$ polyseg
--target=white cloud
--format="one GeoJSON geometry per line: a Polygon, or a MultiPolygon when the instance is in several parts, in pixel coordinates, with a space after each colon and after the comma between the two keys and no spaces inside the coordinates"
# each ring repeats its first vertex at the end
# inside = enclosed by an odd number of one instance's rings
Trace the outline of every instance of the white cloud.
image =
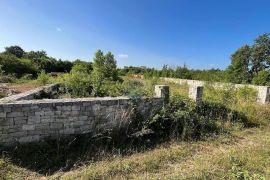
{"type": "Polygon", "coordinates": [[[128,54],[118,54],[117,56],[120,58],[125,59],[129,57],[128,54]]]}
{"type": "Polygon", "coordinates": [[[57,26],[56,31],[61,32],[62,30],[62,29],[58,27],[57,26]]]}

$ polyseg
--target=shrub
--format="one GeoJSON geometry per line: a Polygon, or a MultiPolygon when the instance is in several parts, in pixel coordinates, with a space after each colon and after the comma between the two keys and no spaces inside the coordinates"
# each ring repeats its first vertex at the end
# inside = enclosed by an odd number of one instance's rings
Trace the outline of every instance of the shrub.
{"type": "Polygon", "coordinates": [[[24,74],[33,74],[35,77],[37,73],[37,70],[33,63],[28,59],[20,59],[13,55],[9,54],[0,54],[0,64],[2,65],[2,69],[4,70],[6,74],[14,74],[18,77],[20,77],[24,74]]]}
{"type": "Polygon", "coordinates": [[[254,77],[252,80],[252,84],[258,85],[269,86],[270,86],[270,71],[263,70],[265,71],[261,71],[255,76],[254,77]]]}
{"type": "Polygon", "coordinates": [[[73,97],[86,97],[91,95],[92,89],[90,76],[89,74],[81,73],[69,73],[71,74],[65,74],[62,80],[63,84],[65,84],[68,89],[73,97]]]}
{"type": "Polygon", "coordinates": [[[202,103],[201,105],[197,105],[192,101],[190,99],[179,96],[172,97],[170,102],[159,111],[158,111],[150,118],[144,122],[143,129],[150,129],[154,132],[156,136],[161,137],[173,137],[185,139],[192,138],[197,138],[210,133],[219,133],[223,128],[224,123],[227,122],[235,123],[236,122],[241,123],[247,126],[247,118],[243,114],[236,111],[232,110],[221,104],[215,103],[202,103]]]}
{"type": "Polygon", "coordinates": [[[49,83],[51,78],[51,75],[50,74],[46,74],[45,71],[40,71],[42,72],[38,74],[37,83],[41,85],[45,85],[49,83]]]}
{"type": "Polygon", "coordinates": [[[146,94],[144,89],[144,85],[142,81],[138,80],[126,80],[128,81],[124,81],[122,87],[123,85],[123,94],[127,96],[136,97],[140,97],[145,95],[146,94]]]}
{"type": "Polygon", "coordinates": [[[122,83],[113,81],[103,81],[105,82],[101,85],[100,96],[109,96],[114,97],[123,95],[122,87],[122,83]]]}
{"type": "Polygon", "coordinates": [[[0,76],[0,83],[12,83],[16,81],[16,76],[12,74],[7,74],[9,75],[4,75],[0,76]]]}

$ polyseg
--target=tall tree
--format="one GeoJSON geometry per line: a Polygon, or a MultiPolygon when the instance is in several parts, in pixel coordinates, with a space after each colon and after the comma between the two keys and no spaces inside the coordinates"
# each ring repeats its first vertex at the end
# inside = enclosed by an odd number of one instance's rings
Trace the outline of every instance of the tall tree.
{"type": "Polygon", "coordinates": [[[110,80],[115,81],[119,80],[118,79],[118,74],[116,60],[114,59],[114,55],[110,52],[108,52],[105,56],[105,60],[104,64],[105,68],[105,77],[110,80]]]}
{"type": "Polygon", "coordinates": [[[227,71],[228,75],[228,79],[230,82],[237,83],[245,83],[249,82],[250,78],[249,70],[250,58],[251,50],[250,46],[246,45],[244,45],[244,46],[238,49],[231,57],[231,64],[228,68],[227,71]]]}
{"type": "Polygon", "coordinates": [[[15,45],[15,46],[6,47],[5,49],[5,53],[12,54],[16,56],[18,58],[22,58],[22,57],[24,54],[25,53],[23,49],[19,46],[15,45]]]}
{"type": "Polygon", "coordinates": [[[98,50],[95,54],[95,56],[93,62],[92,82],[93,86],[93,91],[92,91],[94,96],[100,96],[100,93],[101,87],[105,79],[106,70],[105,67],[105,58],[103,52],[100,50],[98,50]]]}
{"type": "Polygon", "coordinates": [[[260,35],[256,40],[255,38],[255,43],[252,47],[251,59],[252,63],[252,67],[251,71],[253,76],[257,75],[260,71],[264,70],[269,67],[270,63],[270,41],[269,34],[265,33],[266,34],[260,35]]]}

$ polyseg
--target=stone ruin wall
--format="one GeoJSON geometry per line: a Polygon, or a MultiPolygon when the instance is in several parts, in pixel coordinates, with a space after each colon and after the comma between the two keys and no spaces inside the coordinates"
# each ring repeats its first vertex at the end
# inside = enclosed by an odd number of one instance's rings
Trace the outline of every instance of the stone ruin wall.
{"type": "MultiPolygon", "coordinates": [[[[172,82],[178,84],[183,84],[181,85],[188,84],[186,85],[190,86],[190,91],[195,91],[194,90],[194,87],[199,87],[203,86],[207,83],[209,83],[215,87],[220,88],[227,86],[232,86],[230,87],[238,88],[249,87],[255,89],[257,92],[257,102],[262,104],[269,103],[270,101],[270,87],[266,86],[260,86],[245,84],[240,84],[224,83],[212,82],[208,82],[196,80],[192,80],[173,78],[161,78],[168,82],[172,82]]],[[[191,92],[189,93],[193,95],[191,96],[197,96],[193,94],[195,93],[193,92],[191,92]]],[[[198,92],[196,90],[195,94],[198,92]]]]}
{"type": "MultiPolygon", "coordinates": [[[[131,113],[133,112],[133,108],[132,104],[133,100],[127,97],[116,97],[94,98],[64,99],[22,100],[11,101],[10,99],[17,99],[13,97],[9,97],[0,103],[0,145],[9,145],[19,143],[25,143],[43,140],[48,137],[53,138],[57,138],[61,136],[90,133],[94,134],[107,129],[111,129],[121,127],[127,125],[131,120],[131,113]]],[[[138,104],[138,111],[145,117],[147,117],[153,108],[158,108],[163,106],[164,101],[164,97],[155,97],[148,99],[141,99],[138,104]]],[[[26,99],[30,98],[31,93],[26,93],[26,99]]],[[[39,93],[36,91],[32,91],[33,94],[39,93]]],[[[19,99],[24,99],[21,94],[19,99]]],[[[56,86],[48,86],[52,88],[56,86]]]]}

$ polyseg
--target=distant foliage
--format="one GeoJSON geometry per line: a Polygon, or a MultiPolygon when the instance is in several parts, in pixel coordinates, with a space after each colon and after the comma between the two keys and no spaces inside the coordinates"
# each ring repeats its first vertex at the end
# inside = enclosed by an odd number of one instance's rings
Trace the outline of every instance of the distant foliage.
{"type": "Polygon", "coordinates": [[[51,72],[68,72],[72,69],[73,63],[69,61],[62,61],[61,59],[57,60],[55,58],[49,57],[48,57],[46,52],[44,51],[35,51],[25,52],[21,47],[17,46],[9,46],[11,47],[6,47],[4,52],[0,53],[0,65],[2,65],[3,70],[8,74],[13,74],[18,78],[22,77],[25,74],[32,74],[34,78],[35,76],[36,78],[37,74],[44,70],[44,71],[48,73],[51,72]]]}
{"type": "Polygon", "coordinates": [[[25,52],[24,51],[20,46],[15,45],[15,46],[6,47],[5,50],[5,52],[3,53],[15,55],[17,58],[22,58],[25,52]]]}
{"type": "Polygon", "coordinates": [[[237,50],[231,57],[231,65],[227,69],[227,76],[229,81],[235,83],[251,83],[259,85],[265,85],[269,84],[270,80],[269,75],[270,71],[269,66],[270,68],[270,41],[269,34],[265,33],[256,38],[253,45],[245,45],[237,50]]]}

